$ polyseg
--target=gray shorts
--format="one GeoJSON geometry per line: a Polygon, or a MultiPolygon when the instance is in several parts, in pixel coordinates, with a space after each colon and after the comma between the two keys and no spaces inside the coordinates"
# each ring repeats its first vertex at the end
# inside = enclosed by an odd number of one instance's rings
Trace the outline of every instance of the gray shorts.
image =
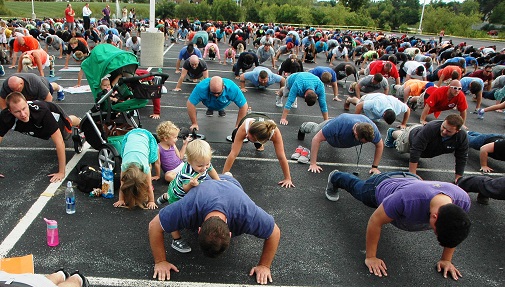
{"type": "Polygon", "coordinates": [[[417,124],[406,128],[399,136],[396,140],[396,148],[399,153],[409,153],[410,151],[410,147],[409,136],[412,129],[423,125],[417,124]]]}

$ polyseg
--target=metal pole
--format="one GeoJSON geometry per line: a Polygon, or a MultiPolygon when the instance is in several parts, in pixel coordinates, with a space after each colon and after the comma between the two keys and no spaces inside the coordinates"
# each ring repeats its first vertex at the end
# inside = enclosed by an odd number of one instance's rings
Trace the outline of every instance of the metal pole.
{"type": "Polygon", "coordinates": [[[36,15],[34,11],[34,0],[31,1],[32,7],[32,20],[35,20],[36,19],[36,15]]]}
{"type": "Polygon", "coordinates": [[[426,1],[427,0],[424,0],[423,3],[422,12],[420,22],[419,29],[418,29],[421,34],[422,31],[422,23],[425,9],[426,1]]]}

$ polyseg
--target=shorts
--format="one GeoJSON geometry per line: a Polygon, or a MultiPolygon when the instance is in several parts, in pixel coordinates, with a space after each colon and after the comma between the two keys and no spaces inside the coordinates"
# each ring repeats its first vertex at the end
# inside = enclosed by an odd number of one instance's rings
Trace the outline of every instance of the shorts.
{"type": "Polygon", "coordinates": [[[177,174],[177,172],[178,174],[180,170],[181,172],[183,165],[184,167],[184,162],[181,162],[177,167],[171,170],[165,172],[165,173],[168,172],[173,172],[177,174]]]}
{"type": "Polygon", "coordinates": [[[409,136],[412,129],[422,126],[421,124],[417,124],[406,128],[399,136],[396,140],[396,148],[399,153],[409,153],[410,151],[410,147],[409,136]]]}
{"type": "Polygon", "coordinates": [[[5,282],[20,283],[35,287],[56,287],[57,285],[52,282],[46,276],[39,274],[11,274],[0,270],[0,282],[5,282]]]}

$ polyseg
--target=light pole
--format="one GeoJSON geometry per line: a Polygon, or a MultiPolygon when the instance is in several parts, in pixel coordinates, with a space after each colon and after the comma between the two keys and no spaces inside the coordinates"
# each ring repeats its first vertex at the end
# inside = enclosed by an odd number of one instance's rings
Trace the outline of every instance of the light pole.
{"type": "Polygon", "coordinates": [[[35,20],[36,19],[36,15],[34,9],[34,0],[31,1],[32,7],[32,20],[35,20]]]}
{"type": "Polygon", "coordinates": [[[419,29],[418,29],[421,34],[422,32],[422,23],[425,9],[426,1],[427,0],[424,0],[423,3],[422,12],[420,22],[419,29]]]}

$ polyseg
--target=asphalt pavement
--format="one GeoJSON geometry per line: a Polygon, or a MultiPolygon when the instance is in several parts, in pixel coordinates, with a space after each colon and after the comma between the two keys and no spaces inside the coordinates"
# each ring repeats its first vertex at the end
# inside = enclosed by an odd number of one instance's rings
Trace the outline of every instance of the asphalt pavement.
{"type": "MultiPolygon", "coordinates": [[[[318,174],[307,172],[308,166],[291,160],[289,164],[295,188],[285,189],[276,184],[283,178],[272,144],[267,144],[263,152],[258,153],[250,143],[245,144],[231,171],[250,197],[261,207],[273,216],[281,231],[281,240],[272,268],[273,285],[302,286],[505,286],[505,220],[505,203],[493,199],[487,207],[476,203],[476,194],[470,194],[472,201],[470,215],[473,225],[469,236],[457,249],[452,261],[464,276],[456,282],[442,277],[434,268],[443,251],[432,231],[411,233],[399,230],[392,226],[384,226],[377,255],[387,263],[388,277],[380,278],[370,274],[364,264],[366,225],[373,211],[343,191],[338,202],[329,202],[324,195],[328,174],[335,169],[359,173],[361,178],[367,178],[374,152],[373,144],[364,144],[358,165],[356,148],[336,149],[324,143],[320,146],[318,162],[324,170],[318,174]]],[[[67,141],[68,178],[62,183],[50,184],[47,175],[58,169],[54,145],[50,142],[9,131],[0,146],[0,172],[6,177],[0,180],[1,211],[0,232],[0,258],[33,254],[36,273],[49,273],[61,267],[81,270],[90,280],[93,286],[206,286],[255,285],[254,279],[248,276],[249,271],[259,260],[263,241],[247,234],[233,239],[230,248],[218,259],[205,258],[199,249],[195,234],[186,230],[182,233],[194,250],[183,255],[169,247],[170,235],[165,236],[168,260],[179,268],[180,272],[172,274],[170,282],[159,283],[153,280],[153,260],[148,241],[148,223],[160,210],[150,210],[115,208],[111,205],[116,199],[94,198],[77,190],[77,212],[73,215],[65,214],[64,191],[66,181],[76,179],[76,169],[82,165],[97,165],[97,151],[87,146],[82,154],[74,153],[71,140],[67,141]],[[57,220],[59,225],[60,246],[47,247],[44,217],[57,220]]],[[[168,93],[161,96],[161,120],[150,119],[152,104],[140,110],[143,127],[153,132],[161,121],[170,120],[180,127],[190,127],[186,109],[186,102],[194,83],[184,83],[180,92],[172,92],[179,77],[174,72],[177,55],[183,44],[166,43],[163,70],[171,76],[165,84],[168,93]]],[[[309,107],[300,102],[297,109],[292,109],[288,117],[289,125],[279,127],[283,136],[286,154],[288,159],[298,145],[310,148],[311,134],[302,141],[297,140],[298,127],[305,121],[322,121],[319,106],[309,107]]],[[[418,174],[426,180],[452,181],[454,175],[454,155],[445,155],[430,159],[421,159],[418,174]]],[[[252,110],[264,113],[279,123],[283,108],[275,107],[275,85],[263,92],[250,87],[245,95],[252,110]]],[[[468,114],[468,130],[503,133],[505,122],[503,113],[489,112],[484,120],[477,120],[476,115],[468,114]]],[[[92,93],[67,94],[60,104],[67,113],[82,116],[94,105],[92,93]]],[[[393,149],[385,149],[379,168],[382,172],[408,169],[408,155],[400,155],[393,149]]],[[[220,173],[232,144],[223,141],[210,142],[214,152],[212,163],[220,173]]],[[[65,60],[57,59],[56,64],[60,86],[70,87],[76,84],[77,72],[60,72],[65,60]]],[[[217,61],[207,61],[211,74],[234,79],[230,65],[222,66],[217,61]]],[[[344,113],[343,102],[332,101],[332,90],[327,87],[327,100],[330,118],[344,113]]],[[[211,134],[222,125],[217,115],[202,119],[206,121],[199,132],[211,134]]],[[[466,174],[479,174],[479,151],[470,150],[466,174]]],[[[504,175],[505,163],[490,159],[490,165],[499,177],[504,175]]],[[[235,121],[237,107],[232,103],[227,109],[226,121],[235,121]]],[[[160,181],[154,183],[156,197],[166,191],[167,183],[160,181]]],[[[379,121],[378,126],[384,139],[388,125],[379,121]]],[[[419,122],[420,110],[411,114],[410,123],[419,122]]],[[[15,71],[6,67],[6,75],[0,79],[0,83],[15,71]]],[[[317,59],[318,65],[327,66],[320,54],[317,59]]],[[[207,108],[200,104],[197,112],[202,115],[207,108]]],[[[468,96],[470,112],[476,105],[468,96]]],[[[484,100],[483,107],[493,105],[492,101],[484,100]]],[[[221,55],[227,46],[220,42],[221,55]]],[[[346,95],[345,89],[339,87],[340,95],[346,95]]],[[[304,64],[308,70],[317,64],[304,64]]],[[[442,118],[455,111],[442,112],[442,118]]],[[[157,71],[158,67],[140,67],[157,71]]],[[[497,43],[500,50],[505,44],[497,43]]],[[[484,46],[488,42],[475,42],[484,46]]]]}

